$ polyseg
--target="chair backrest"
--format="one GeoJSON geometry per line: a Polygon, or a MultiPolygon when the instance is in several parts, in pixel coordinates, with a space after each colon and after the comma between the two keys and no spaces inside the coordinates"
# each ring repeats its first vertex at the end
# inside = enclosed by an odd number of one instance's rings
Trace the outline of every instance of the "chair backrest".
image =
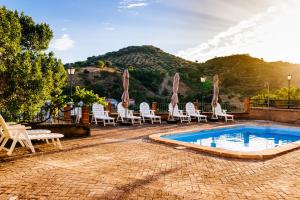
{"type": "Polygon", "coordinates": [[[172,114],[175,115],[180,115],[177,103],[174,108],[173,106],[170,102],[169,107],[169,114],[172,115],[172,114]]]}
{"type": "Polygon", "coordinates": [[[125,117],[125,113],[126,111],[122,104],[122,102],[120,102],[117,107],[117,111],[118,113],[121,117],[125,117]]]}
{"type": "Polygon", "coordinates": [[[104,108],[103,105],[96,103],[95,102],[92,106],[92,111],[95,117],[100,116],[105,116],[104,108]]]}
{"type": "Polygon", "coordinates": [[[144,102],[142,102],[139,107],[140,109],[140,114],[143,116],[147,115],[151,115],[150,107],[148,103],[144,102]]]}
{"type": "Polygon", "coordinates": [[[186,110],[187,114],[196,114],[196,110],[194,104],[190,102],[189,101],[186,105],[186,110]]]}
{"type": "Polygon", "coordinates": [[[10,130],[9,132],[8,127],[3,117],[2,116],[1,114],[0,116],[0,124],[2,131],[1,130],[2,134],[3,134],[8,137],[11,137],[10,130]]]}
{"type": "Polygon", "coordinates": [[[218,102],[217,105],[215,108],[215,113],[216,115],[220,115],[223,114],[221,106],[218,102]]]}

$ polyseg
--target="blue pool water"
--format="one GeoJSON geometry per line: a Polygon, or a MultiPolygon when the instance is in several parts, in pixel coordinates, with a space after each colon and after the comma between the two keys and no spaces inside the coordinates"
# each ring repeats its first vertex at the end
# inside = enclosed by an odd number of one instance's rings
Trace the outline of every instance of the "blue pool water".
{"type": "Polygon", "coordinates": [[[250,126],[239,126],[224,128],[220,128],[195,132],[191,132],[179,134],[167,135],[161,137],[178,141],[196,144],[204,146],[221,148],[229,150],[248,152],[253,151],[258,151],[272,148],[300,140],[300,129],[295,128],[291,128],[272,126],[250,126]]]}

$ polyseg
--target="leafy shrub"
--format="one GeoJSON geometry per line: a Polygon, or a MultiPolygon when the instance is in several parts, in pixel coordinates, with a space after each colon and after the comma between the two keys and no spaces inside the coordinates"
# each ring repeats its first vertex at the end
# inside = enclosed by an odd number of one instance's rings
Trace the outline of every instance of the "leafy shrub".
{"type": "Polygon", "coordinates": [[[81,88],[78,86],[76,86],[75,94],[73,95],[73,99],[75,103],[77,103],[81,101],[86,105],[90,105],[94,103],[100,103],[98,104],[106,105],[105,101],[104,103],[105,98],[101,98],[91,90],[86,90],[85,88],[81,88]]]}
{"type": "Polygon", "coordinates": [[[97,64],[97,65],[100,69],[104,68],[105,64],[104,61],[100,60],[98,60],[96,64],[97,64]]]}

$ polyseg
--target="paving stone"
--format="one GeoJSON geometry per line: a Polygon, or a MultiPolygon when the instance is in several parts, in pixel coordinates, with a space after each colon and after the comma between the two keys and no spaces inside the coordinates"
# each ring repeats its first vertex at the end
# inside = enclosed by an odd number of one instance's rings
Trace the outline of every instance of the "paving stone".
{"type": "Polygon", "coordinates": [[[40,143],[35,145],[37,149],[37,154],[33,155],[24,148],[17,148],[12,157],[7,157],[4,151],[0,152],[0,199],[7,199],[11,198],[24,199],[143,199],[230,199],[300,199],[300,150],[296,150],[270,160],[262,161],[249,161],[234,159],[226,159],[184,149],[177,150],[173,147],[152,142],[146,139],[148,135],[164,131],[177,130],[184,130],[213,127],[215,124],[164,125],[149,125],[129,127],[123,127],[93,128],[92,137],[62,141],[65,150],[59,151],[50,145],[40,143]]]}

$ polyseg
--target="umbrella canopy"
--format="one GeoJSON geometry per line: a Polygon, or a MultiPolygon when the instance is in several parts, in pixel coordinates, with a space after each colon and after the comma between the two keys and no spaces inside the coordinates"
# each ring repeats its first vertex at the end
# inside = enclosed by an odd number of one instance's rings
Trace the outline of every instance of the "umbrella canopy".
{"type": "Polygon", "coordinates": [[[219,93],[219,80],[218,75],[215,75],[213,78],[213,88],[214,86],[213,96],[211,104],[213,108],[213,116],[215,116],[215,107],[217,106],[219,93]]]}
{"type": "Polygon", "coordinates": [[[122,103],[124,107],[124,108],[128,108],[130,98],[129,100],[129,94],[128,89],[129,91],[129,74],[128,70],[125,70],[123,74],[123,85],[124,91],[122,95],[122,103]]]}
{"type": "Polygon", "coordinates": [[[177,95],[178,91],[180,78],[178,73],[176,73],[173,79],[173,94],[171,98],[171,103],[174,108],[178,102],[178,93],[177,95]]]}

